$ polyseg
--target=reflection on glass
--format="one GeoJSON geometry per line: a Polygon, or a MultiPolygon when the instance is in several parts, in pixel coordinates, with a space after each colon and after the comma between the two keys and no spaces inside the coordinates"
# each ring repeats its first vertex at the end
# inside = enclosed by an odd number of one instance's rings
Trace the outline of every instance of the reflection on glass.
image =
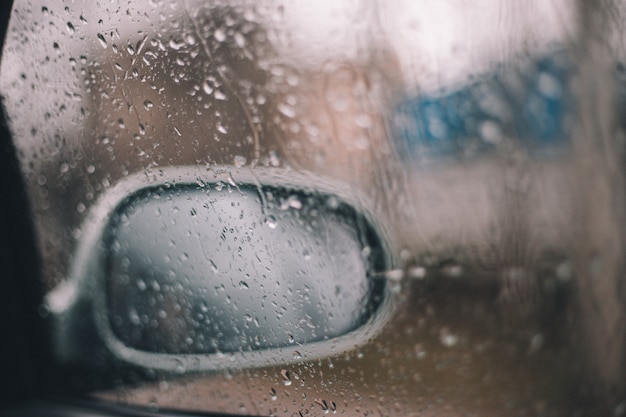
{"type": "Polygon", "coordinates": [[[336,198],[292,192],[284,189],[264,189],[263,195],[254,186],[227,187],[220,183],[213,188],[185,185],[145,189],[129,197],[118,207],[107,228],[106,241],[106,269],[108,318],[114,333],[125,345],[139,350],[162,353],[206,353],[246,351],[326,340],[349,332],[364,323],[376,309],[382,298],[382,283],[368,278],[375,268],[384,268],[383,254],[368,223],[336,198]]]}

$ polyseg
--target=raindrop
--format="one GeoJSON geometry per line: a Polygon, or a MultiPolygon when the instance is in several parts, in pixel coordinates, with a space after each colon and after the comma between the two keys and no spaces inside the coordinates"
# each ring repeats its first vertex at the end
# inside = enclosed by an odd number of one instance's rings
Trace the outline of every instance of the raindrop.
{"type": "Polygon", "coordinates": [[[72,23],[71,22],[67,22],[66,26],[69,34],[74,34],[75,30],[75,29],[72,23]]]}
{"type": "Polygon", "coordinates": [[[386,275],[386,278],[392,281],[399,281],[404,277],[404,273],[403,270],[399,269],[394,269],[396,270],[387,271],[385,275],[386,275]]]}
{"type": "Polygon", "coordinates": [[[239,284],[239,288],[242,289],[249,289],[249,285],[244,281],[240,281],[239,284]]]}
{"type": "Polygon", "coordinates": [[[143,104],[145,109],[148,110],[150,110],[154,105],[151,101],[146,99],[143,104]]]}
{"type": "Polygon", "coordinates": [[[172,39],[169,42],[169,47],[174,50],[178,50],[184,46],[185,46],[184,42],[177,42],[176,40],[172,39]]]}
{"type": "Polygon", "coordinates": [[[185,42],[189,45],[191,46],[196,44],[196,38],[191,34],[187,34],[185,37],[185,42]]]}
{"type": "Polygon", "coordinates": [[[94,173],[95,171],[95,166],[93,165],[89,165],[87,168],[87,172],[90,174],[94,173]]]}
{"type": "Polygon", "coordinates": [[[222,42],[226,39],[226,35],[225,31],[222,28],[218,28],[214,33],[214,37],[218,42],[222,42]]]}
{"type": "Polygon", "coordinates": [[[175,368],[177,373],[181,375],[185,373],[186,371],[186,369],[182,361],[178,360],[176,360],[175,363],[175,368]]]}
{"type": "Polygon", "coordinates": [[[159,406],[157,401],[156,398],[152,398],[149,403],[148,406],[150,412],[154,412],[155,413],[159,411],[159,406]]]}
{"type": "Polygon", "coordinates": [[[226,98],[226,96],[221,90],[217,89],[219,90],[215,90],[214,96],[216,100],[225,100],[226,98]]]}
{"type": "Polygon", "coordinates": [[[356,125],[362,128],[370,128],[372,125],[372,121],[370,116],[366,114],[358,114],[355,119],[355,121],[356,125]]]}
{"type": "Polygon", "coordinates": [[[270,164],[271,166],[276,167],[280,165],[280,159],[277,152],[273,150],[273,151],[270,152],[270,164]]]}
{"type": "Polygon", "coordinates": [[[499,125],[492,121],[484,121],[480,126],[480,134],[484,141],[492,145],[496,145],[502,142],[503,136],[499,125]]]}
{"type": "Polygon", "coordinates": [[[202,84],[202,88],[205,94],[209,95],[213,93],[213,89],[210,85],[206,79],[202,84]]]}
{"type": "Polygon", "coordinates": [[[102,47],[106,49],[108,45],[106,39],[105,39],[103,34],[102,33],[98,33],[97,36],[99,40],[102,47]]]}
{"type": "Polygon", "coordinates": [[[211,265],[211,269],[213,273],[218,273],[219,271],[217,266],[213,260],[209,260],[209,261],[211,265]]]}
{"type": "Polygon", "coordinates": [[[317,399],[313,401],[320,406],[322,410],[325,414],[329,412],[329,407],[327,401],[322,399],[317,399]]]}
{"type": "Polygon", "coordinates": [[[277,398],[277,394],[275,389],[273,388],[271,388],[270,391],[270,397],[272,401],[275,401],[277,398]]]}
{"type": "Polygon", "coordinates": [[[414,350],[415,354],[418,359],[424,359],[426,356],[426,351],[424,347],[421,343],[417,343],[416,345],[415,343],[414,350]]]}
{"type": "Polygon", "coordinates": [[[457,345],[459,341],[459,340],[458,336],[454,334],[446,327],[442,327],[439,332],[439,338],[442,345],[446,347],[453,347],[457,345]]]}
{"type": "Polygon", "coordinates": [[[302,208],[302,203],[298,197],[299,196],[293,195],[287,199],[287,204],[289,208],[292,208],[298,210],[302,208]]]}
{"type": "Polygon", "coordinates": [[[463,274],[463,270],[462,266],[452,262],[448,262],[450,263],[446,263],[440,267],[440,272],[445,276],[451,278],[458,278],[462,276],[463,274]]]}
{"type": "Polygon", "coordinates": [[[244,156],[240,155],[236,155],[234,158],[234,165],[239,168],[240,168],[246,165],[247,161],[247,158],[244,156]]]}
{"type": "Polygon", "coordinates": [[[419,266],[413,266],[415,267],[411,267],[408,271],[409,277],[415,279],[424,279],[426,276],[426,268],[419,266]]]}
{"type": "Polygon", "coordinates": [[[136,282],[137,288],[141,291],[145,291],[147,288],[147,286],[144,280],[140,279],[139,278],[136,282]]]}
{"type": "Polygon", "coordinates": [[[296,114],[294,107],[289,105],[285,103],[280,103],[278,106],[278,110],[284,115],[289,118],[293,118],[297,115],[296,114]]]}
{"type": "Polygon", "coordinates": [[[127,50],[130,55],[134,55],[135,54],[135,50],[133,46],[129,44],[127,46],[127,50]]]}
{"type": "Polygon", "coordinates": [[[298,360],[301,359],[302,359],[302,354],[298,351],[297,350],[293,352],[293,358],[298,360]]]}
{"type": "Polygon", "coordinates": [[[562,88],[560,82],[555,77],[548,73],[542,72],[539,76],[538,84],[538,88],[541,94],[549,98],[558,99],[562,94],[562,88]]]}
{"type": "Polygon", "coordinates": [[[264,221],[271,229],[275,229],[277,226],[277,220],[275,216],[270,214],[266,216],[264,221]]]}
{"type": "Polygon", "coordinates": [[[285,386],[290,386],[292,383],[291,379],[291,375],[289,371],[285,369],[284,369],[282,370],[281,371],[281,375],[283,382],[285,386]]]}
{"type": "Polygon", "coordinates": [[[130,322],[134,325],[139,325],[141,324],[141,320],[136,310],[134,308],[129,311],[129,318],[130,322]]]}
{"type": "Polygon", "coordinates": [[[245,37],[240,32],[236,32],[234,36],[235,41],[236,45],[240,48],[244,48],[246,44],[245,37]]]}

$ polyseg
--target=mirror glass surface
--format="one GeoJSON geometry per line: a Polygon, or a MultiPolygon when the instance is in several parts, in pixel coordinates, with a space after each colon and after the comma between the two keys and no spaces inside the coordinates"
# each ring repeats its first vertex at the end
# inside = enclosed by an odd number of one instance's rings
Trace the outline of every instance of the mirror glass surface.
{"type": "Polygon", "coordinates": [[[349,332],[365,322],[380,303],[384,286],[367,276],[376,268],[385,266],[381,250],[368,223],[335,197],[305,194],[282,189],[265,188],[262,193],[254,186],[232,187],[219,183],[201,187],[196,184],[173,185],[143,189],[127,198],[117,207],[106,228],[105,258],[106,304],[109,323],[114,333],[126,346],[139,350],[160,353],[209,353],[246,351],[326,340],[349,332]]]}

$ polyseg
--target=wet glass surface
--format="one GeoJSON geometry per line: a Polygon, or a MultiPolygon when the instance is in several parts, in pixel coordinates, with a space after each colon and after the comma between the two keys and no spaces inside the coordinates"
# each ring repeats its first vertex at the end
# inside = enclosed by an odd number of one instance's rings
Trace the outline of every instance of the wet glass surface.
{"type": "Polygon", "coordinates": [[[142,351],[173,354],[192,354],[249,351],[292,346],[297,351],[297,346],[340,336],[362,326],[378,308],[384,296],[382,282],[376,277],[386,270],[384,250],[372,237],[376,236],[365,219],[334,197],[311,195],[285,190],[242,185],[234,189],[223,184],[211,185],[184,184],[143,190],[127,199],[116,209],[105,232],[106,258],[103,262],[108,320],[114,334],[127,346],[142,351]]]}
{"type": "Polygon", "coordinates": [[[624,196],[623,75],[623,5],[612,1],[487,1],[315,2],[145,1],[129,3],[16,1],[2,62],[0,86],[29,190],[50,295],[50,312],[63,316],[54,300],[73,300],[73,288],[105,304],[80,304],[78,311],[101,323],[103,316],[126,347],[184,355],[189,365],[206,352],[226,351],[221,368],[205,371],[183,366],[175,374],[119,354],[113,367],[103,350],[72,371],[73,390],[95,398],[147,407],[250,414],[299,416],[335,413],[358,416],[537,415],[553,416],[623,414],[626,385],[624,196]],[[382,230],[390,262],[375,275],[386,293],[395,295],[384,325],[373,334],[322,357],[306,356],[306,342],[334,337],[361,324],[361,309],[370,293],[361,239],[353,238],[358,216],[341,217],[315,198],[302,206],[326,220],[321,229],[305,227],[302,240],[263,259],[282,278],[277,289],[261,289],[252,252],[300,233],[300,216],[288,217],[289,233],[276,237],[265,233],[238,255],[234,242],[247,238],[245,229],[269,221],[238,219],[228,206],[271,199],[276,178],[288,179],[297,196],[340,194],[359,213],[364,206],[373,229],[382,230]],[[106,202],[109,194],[138,196],[124,186],[131,179],[148,188],[170,180],[169,168],[193,167],[198,182],[245,189],[240,199],[213,188],[209,196],[217,207],[225,206],[222,220],[202,223],[202,208],[195,190],[183,204],[141,196],[142,215],[106,202]],[[226,270],[225,294],[240,310],[226,320],[225,305],[213,300],[207,308],[219,322],[212,341],[200,343],[199,316],[197,282],[226,270]],[[271,361],[248,366],[233,359],[237,350],[255,350],[255,343],[283,347],[288,331],[300,332],[302,346],[285,348],[271,361]],[[262,294],[296,304],[292,317],[273,320],[256,335],[254,313],[264,309],[262,294]],[[92,287],[80,267],[80,247],[98,243],[108,257],[92,287]],[[299,277],[287,260],[303,265],[308,244],[314,253],[331,252],[336,263],[321,264],[299,277]],[[350,297],[303,300],[308,288],[319,290],[347,279],[350,297]],[[106,240],[91,242],[94,220],[116,212],[106,240]],[[300,324],[315,317],[322,334],[300,324]],[[173,301],[157,298],[155,286],[173,296],[173,301]]]}

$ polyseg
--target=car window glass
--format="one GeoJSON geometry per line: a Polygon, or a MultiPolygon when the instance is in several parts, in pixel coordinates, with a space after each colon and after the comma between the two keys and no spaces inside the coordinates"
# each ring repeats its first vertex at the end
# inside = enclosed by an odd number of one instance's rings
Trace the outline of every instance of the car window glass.
{"type": "Polygon", "coordinates": [[[322,2],[158,0],[115,2],[16,0],[2,59],[0,88],[28,188],[49,295],[40,312],[50,318],[60,368],[70,374],[72,389],[92,398],[144,407],[264,415],[315,415],[330,412],[353,415],[567,415],[592,409],[598,401],[617,415],[623,410],[626,341],[621,338],[623,307],[623,172],[621,107],[622,11],[619,2],[514,1],[322,2]]]}

